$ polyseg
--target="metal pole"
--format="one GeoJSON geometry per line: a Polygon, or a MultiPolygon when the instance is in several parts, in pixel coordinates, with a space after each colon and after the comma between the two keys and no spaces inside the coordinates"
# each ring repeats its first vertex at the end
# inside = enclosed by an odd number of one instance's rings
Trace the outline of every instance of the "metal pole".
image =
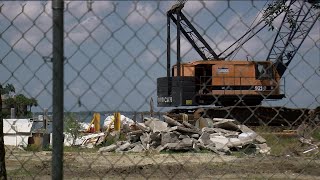
{"type": "Polygon", "coordinates": [[[179,95],[179,105],[182,105],[182,94],[181,77],[181,63],[180,46],[180,35],[181,23],[180,25],[181,19],[181,9],[178,9],[177,12],[177,75],[178,79],[179,95]]]}
{"type": "Polygon", "coordinates": [[[63,75],[64,69],[63,65],[64,55],[64,49],[63,36],[64,30],[63,26],[64,22],[63,20],[64,2],[63,0],[52,0],[53,20],[53,97],[53,136],[52,167],[52,179],[57,180],[63,179],[63,143],[64,139],[63,134],[63,101],[64,97],[63,86],[63,75]]]}
{"type": "MultiPolygon", "coordinates": [[[[171,53],[170,49],[171,51],[171,44],[170,29],[170,17],[168,13],[167,16],[167,76],[169,79],[170,75],[171,61],[170,55],[171,53]]],[[[168,86],[169,88],[169,85],[168,86]]]]}
{"type": "Polygon", "coordinates": [[[181,63],[180,50],[180,25],[181,27],[180,23],[181,19],[180,14],[180,10],[178,10],[177,13],[177,76],[180,77],[181,73],[181,66],[180,68],[181,64],[179,63],[181,63]]]}
{"type": "Polygon", "coordinates": [[[47,133],[47,129],[48,115],[48,109],[46,108],[44,109],[43,120],[43,127],[46,133],[47,133]]]}

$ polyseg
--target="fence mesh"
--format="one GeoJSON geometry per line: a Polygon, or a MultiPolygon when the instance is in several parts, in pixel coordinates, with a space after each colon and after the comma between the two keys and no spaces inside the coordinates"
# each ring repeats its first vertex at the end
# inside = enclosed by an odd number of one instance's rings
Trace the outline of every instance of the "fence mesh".
{"type": "MultiPolygon", "coordinates": [[[[168,178],[212,179],[265,178],[278,178],[317,179],[320,175],[317,170],[319,166],[318,148],[320,140],[319,119],[320,88],[319,84],[320,72],[320,25],[318,19],[294,57],[281,79],[281,89],[286,98],[275,101],[263,101],[261,106],[243,106],[204,110],[194,116],[199,115],[198,127],[204,122],[209,129],[198,131],[180,121],[187,130],[175,129],[161,131],[162,124],[154,123],[152,130],[137,132],[151,124],[150,116],[167,121],[174,117],[161,116],[173,108],[157,107],[157,78],[167,76],[167,11],[177,2],[171,1],[86,1],[64,1],[64,121],[65,139],[64,146],[63,175],[66,179],[77,178],[153,179],[168,178]],[[116,128],[116,124],[109,127],[107,123],[115,119],[113,112],[119,112],[123,115],[120,136],[109,130],[116,128]],[[87,134],[77,130],[90,131],[90,121],[95,123],[101,118],[101,133],[92,133],[89,139],[87,134]],[[212,121],[213,117],[237,119],[238,123],[225,122],[218,126],[216,121],[212,121]],[[149,125],[135,124],[135,131],[122,123],[134,121],[141,123],[149,119],[149,125]],[[247,137],[254,134],[254,142],[238,142],[240,134],[247,137]],[[123,152],[140,146],[145,151],[138,153],[132,152],[123,152]],[[101,148],[117,148],[116,153],[102,152],[101,148]],[[239,128],[250,123],[254,125],[250,131],[239,128]],[[220,142],[213,145],[207,142],[215,140],[220,142]],[[201,138],[202,147],[196,144],[201,138]],[[169,145],[164,146],[163,141],[173,144],[169,145]]],[[[8,178],[16,179],[25,177],[39,179],[52,177],[52,147],[49,142],[52,130],[53,88],[52,44],[55,40],[52,35],[53,30],[51,1],[30,1],[26,2],[2,1],[0,5],[0,82],[3,90],[8,83],[14,86],[15,92],[6,93],[2,92],[2,111],[6,154],[5,159],[8,178]],[[14,113],[16,118],[10,119],[10,108],[15,108],[14,113]]],[[[216,53],[221,53],[261,19],[270,1],[190,1],[185,3],[182,11],[216,53]]],[[[276,37],[283,15],[274,20],[274,31],[268,26],[243,45],[226,60],[262,61],[266,59],[276,37]]],[[[181,36],[181,62],[201,60],[200,56],[184,36],[181,36]]],[[[176,64],[177,46],[176,26],[171,24],[171,54],[172,64],[176,64]]],[[[185,111],[177,111],[176,116],[184,116],[185,111]]]]}

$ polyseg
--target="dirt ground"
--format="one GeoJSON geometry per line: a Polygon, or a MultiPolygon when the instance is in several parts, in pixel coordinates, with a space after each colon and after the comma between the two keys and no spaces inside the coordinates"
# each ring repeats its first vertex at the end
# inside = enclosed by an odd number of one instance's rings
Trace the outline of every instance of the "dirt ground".
{"type": "MultiPolygon", "coordinates": [[[[289,179],[320,179],[320,158],[316,155],[312,157],[277,156],[279,157],[267,155],[244,155],[240,154],[231,156],[223,156],[208,152],[198,153],[128,153],[125,154],[111,153],[85,152],[65,152],[64,157],[64,178],[67,179],[289,179]]],[[[9,179],[51,179],[51,151],[36,152],[13,150],[6,153],[7,158],[6,162],[8,175],[9,179]]]]}

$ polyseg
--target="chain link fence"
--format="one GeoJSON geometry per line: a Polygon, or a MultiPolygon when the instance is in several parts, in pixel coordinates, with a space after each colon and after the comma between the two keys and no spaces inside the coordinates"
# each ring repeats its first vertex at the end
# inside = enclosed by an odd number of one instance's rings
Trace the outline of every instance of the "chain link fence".
{"type": "MultiPolygon", "coordinates": [[[[226,118],[243,116],[243,123],[252,117],[265,118],[265,123],[287,118],[288,114],[295,117],[296,122],[288,122],[289,126],[254,126],[252,133],[261,135],[270,149],[264,154],[255,153],[256,147],[264,147],[252,143],[229,146],[220,151],[208,147],[204,150],[197,148],[161,151],[149,150],[140,153],[126,152],[106,153],[98,149],[117,143],[108,137],[106,142],[94,147],[87,141],[80,146],[68,146],[77,142],[65,143],[69,137],[66,133],[62,137],[62,129],[73,136],[84,137],[78,130],[82,128],[86,131],[91,129],[86,124],[101,119],[101,129],[103,133],[111,128],[103,124],[115,119],[113,112],[120,112],[123,116],[121,121],[131,121],[142,122],[152,116],[163,120],[163,114],[173,108],[161,108],[156,106],[157,92],[157,78],[167,76],[167,12],[176,1],[86,1],[64,1],[63,44],[59,40],[59,32],[55,31],[53,21],[54,17],[51,1],[0,1],[0,82],[3,88],[8,84],[12,84],[16,92],[2,93],[2,102],[3,130],[6,153],[5,160],[8,178],[16,179],[25,178],[43,179],[50,178],[59,179],[63,167],[63,178],[134,179],[186,179],[243,179],[274,178],[317,179],[320,175],[318,171],[319,165],[318,148],[320,140],[320,132],[318,127],[320,94],[320,25],[318,20],[311,30],[289,66],[282,79],[284,99],[275,101],[263,101],[262,107],[278,107],[262,114],[258,107],[232,107],[221,114],[226,118]],[[53,75],[54,61],[63,58],[63,64],[57,65],[56,77],[64,74],[63,87],[53,90],[54,79],[53,75]],[[10,119],[10,110],[14,106],[17,117],[26,119],[10,119]],[[63,97],[63,110],[56,109],[60,105],[53,102],[61,102],[63,97]],[[23,95],[27,100],[17,101],[18,95],[23,95]],[[58,161],[63,147],[63,163],[58,161]],[[57,151],[47,139],[53,139],[53,146],[60,147],[57,151]],[[59,111],[61,116],[52,113],[59,111]],[[55,55],[53,49],[58,50],[55,55]]],[[[216,52],[220,53],[233,43],[257,22],[270,2],[266,1],[188,1],[182,10],[201,35],[216,52]]],[[[267,27],[242,46],[227,60],[262,61],[266,59],[277,33],[277,29],[271,30],[267,27]]],[[[185,37],[181,35],[181,62],[187,62],[202,59],[185,37]]],[[[178,135],[169,135],[170,143],[175,138],[186,144],[186,136],[194,141],[204,136],[203,132],[193,131],[186,134],[180,129],[178,135]]],[[[239,132],[229,136],[229,141],[245,131],[240,129],[234,130],[228,125],[214,135],[209,134],[207,140],[230,133],[239,132]]],[[[149,137],[148,148],[153,145],[153,138],[163,140],[163,133],[141,133],[142,146],[149,137]]],[[[177,54],[177,36],[172,36],[171,41],[171,58],[174,65],[177,54]]],[[[128,136],[132,141],[134,130],[120,134],[118,146],[123,147],[128,136]]],[[[111,131],[90,138],[96,142],[98,137],[116,136],[111,131]]],[[[204,118],[219,111],[205,112],[199,115],[204,118]]],[[[273,21],[276,28],[281,22],[280,18],[273,21]]],[[[175,33],[176,27],[172,26],[171,31],[175,33]]],[[[126,149],[135,147],[131,143],[126,149]]],[[[160,129],[161,123],[154,126],[160,129]]]]}

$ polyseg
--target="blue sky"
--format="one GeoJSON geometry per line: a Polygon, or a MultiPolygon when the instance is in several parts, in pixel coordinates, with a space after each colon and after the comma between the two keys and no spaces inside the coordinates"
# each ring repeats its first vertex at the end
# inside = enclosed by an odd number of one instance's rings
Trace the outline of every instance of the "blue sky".
{"type": "MultiPolygon", "coordinates": [[[[156,78],[166,75],[166,12],[174,2],[170,1],[95,1],[92,5],[92,11],[88,11],[86,1],[66,1],[65,20],[65,111],[72,111],[84,110],[109,111],[117,110],[124,111],[143,111],[149,109],[149,101],[151,97],[156,101],[156,78]],[[82,107],[78,107],[78,98],[82,103],[82,107]]],[[[52,37],[51,2],[44,2],[36,1],[24,2],[2,1],[1,5],[0,20],[1,24],[0,29],[1,36],[0,41],[0,82],[14,84],[18,92],[37,98],[40,106],[32,110],[42,112],[42,108],[51,107],[52,103],[52,64],[42,57],[50,57],[52,49],[51,45],[52,37]]],[[[207,1],[203,2],[195,1],[187,2],[183,11],[216,52],[221,52],[245,32],[256,18],[259,19],[266,1],[207,1]]],[[[319,83],[320,75],[320,25],[318,20],[312,30],[293,60],[284,76],[287,99],[274,102],[264,102],[264,105],[270,105],[313,108],[320,105],[320,87],[319,83]]],[[[265,60],[272,44],[275,33],[266,29],[244,45],[232,59],[245,60],[248,55],[255,60],[265,60]]],[[[186,40],[182,38],[182,58],[185,62],[201,58],[186,40]]],[[[176,41],[172,36],[172,58],[175,62],[176,41]]],[[[280,18],[275,21],[276,26],[280,23],[280,18]]],[[[172,28],[172,35],[176,29],[172,28]]]]}

